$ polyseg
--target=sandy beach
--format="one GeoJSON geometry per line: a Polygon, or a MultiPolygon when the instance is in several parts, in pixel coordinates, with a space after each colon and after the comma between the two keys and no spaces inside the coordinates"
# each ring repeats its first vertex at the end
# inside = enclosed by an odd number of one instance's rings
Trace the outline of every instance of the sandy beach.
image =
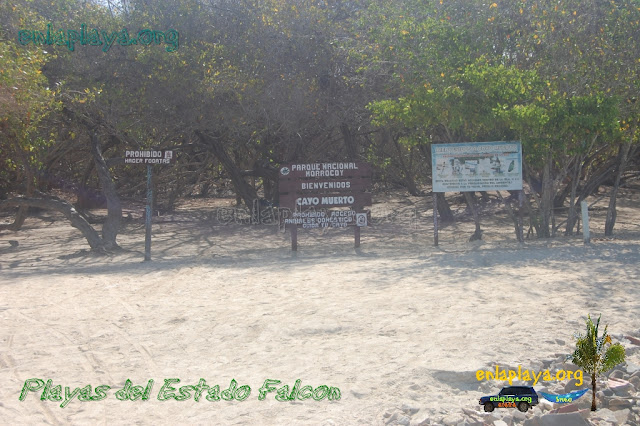
{"type": "MultiPolygon", "coordinates": [[[[585,246],[580,235],[517,243],[509,219],[498,206],[483,215],[484,241],[467,242],[474,226],[470,216],[441,230],[440,247],[433,247],[430,199],[382,193],[371,210],[375,225],[362,231],[362,248],[354,250],[351,230],[299,231],[299,252],[291,253],[288,236],[273,226],[222,225],[208,212],[222,204],[183,205],[175,213],[155,218],[151,262],[143,262],[144,232],[140,206],[131,206],[132,220],[127,222],[118,241],[124,250],[109,257],[88,253],[86,241],[61,218],[47,212],[28,220],[21,232],[0,234],[0,418],[9,423],[40,424],[307,424],[311,425],[434,424],[473,424],[470,417],[485,424],[525,424],[561,405],[548,403],[519,416],[507,408],[484,414],[477,398],[499,392],[502,381],[478,382],[475,371],[503,366],[543,369],[572,352],[575,332],[584,332],[586,315],[601,315],[611,334],[627,348],[625,375],[640,371],[640,348],[626,337],[640,337],[640,192],[626,189],[620,198],[616,237],[603,239],[604,209],[592,210],[592,244],[585,246]],[[201,378],[211,387],[228,388],[232,380],[252,390],[245,400],[194,401],[194,388],[184,401],[157,399],[167,378],[181,379],[172,386],[198,385],[201,378]],[[339,388],[341,399],[277,401],[275,390],[258,399],[266,379],[281,381],[275,388],[301,386],[339,388]],[[63,401],[42,400],[44,388],[20,394],[28,379],[52,380],[52,386],[61,385],[63,401]],[[90,385],[93,398],[96,386],[108,386],[105,399],[81,401],[77,396],[61,408],[66,392],[90,385]],[[115,395],[127,382],[144,387],[154,381],[147,400],[119,400],[115,395]]],[[[640,412],[640,387],[628,394],[627,424],[636,424],[640,412]]],[[[581,417],[591,424],[625,424],[584,412],[581,417]]],[[[535,388],[551,388],[549,382],[535,388]]]]}

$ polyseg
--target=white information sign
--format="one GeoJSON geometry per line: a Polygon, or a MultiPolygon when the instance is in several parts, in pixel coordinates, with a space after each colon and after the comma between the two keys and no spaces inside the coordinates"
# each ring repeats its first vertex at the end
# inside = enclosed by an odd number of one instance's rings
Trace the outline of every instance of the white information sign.
{"type": "Polygon", "coordinates": [[[514,142],[488,142],[445,144],[432,144],[432,176],[433,192],[455,192],[501,190],[522,190],[522,150],[520,141],[514,142]]]}
{"type": "Polygon", "coordinates": [[[173,150],[152,150],[129,150],[125,151],[125,158],[124,160],[125,164],[170,164],[174,162],[173,150]]]}

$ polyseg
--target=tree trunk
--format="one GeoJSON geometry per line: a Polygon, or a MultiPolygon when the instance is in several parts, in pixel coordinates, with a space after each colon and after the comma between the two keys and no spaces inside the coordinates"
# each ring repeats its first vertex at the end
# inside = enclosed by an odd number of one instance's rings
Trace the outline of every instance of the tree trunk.
{"type": "MultiPolygon", "coordinates": [[[[25,183],[25,192],[27,196],[32,196],[34,192],[34,174],[30,163],[28,157],[18,142],[14,140],[15,149],[18,156],[19,156],[23,166],[24,174],[23,179],[25,183]]],[[[28,206],[20,206],[15,217],[14,223],[9,225],[0,227],[0,229],[6,229],[14,231],[20,230],[24,223],[28,214],[28,206]]]]}
{"type": "MultiPolygon", "coordinates": [[[[504,200],[500,192],[501,191],[496,191],[499,201],[505,205],[507,209],[508,213],[514,224],[515,234],[518,241],[520,241],[520,225],[518,217],[514,211],[513,207],[511,205],[511,200],[504,200]]],[[[517,213],[520,214],[520,212],[517,213]]]]}
{"type": "Polygon", "coordinates": [[[469,241],[482,240],[482,232],[477,211],[475,204],[474,195],[472,192],[463,192],[466,201],[473,215],[475,226],[475,231],[470,238],[469,241]]]}
{"type": "Polygon", "coordinates": [[[56,197],[18,197],[0,202],[0,209],[11,207],[35,207],[59,211],[71,222],[71,225],[81,231],[83,235],[87,240],[92,250],[101,252],[105,250],[104,243],[98,234],[91,226],[84,217],[80,215],[70,203],[56,197]]]}
{"type": "Polygon", "coordinates": [[[574,173],[571,180],[570,189],[570,204],[568,214],[567,222],[565,232],[566,236],[573,235],[573,230],[577,221],[578,217],[576,206],[576,194],[581,174],[584,157],[585,156],[581,155],[577,159],[576,163],[574,167],[574,173]]]}
{"type": "Polygon", "coordinates": [[[592,373],[592,398],[591,411],[596,411],[596,377],[595,373],[592,373]]]}
{"type": "Polygon", "coordinates": [[[254,200],[258,199],[255,189],[245,181],[244,177],[240,168],[235,163],[227,153],[222,145],[213,137],[211,137],[202,133],[196,129],[195,134],[206,147],[208,147],[220,162],[230,176],[237,195],[242,199],[249,210],[253,211],[254,200]]]}
{"type": "MultiPolygon", "coordinates": [[[[454,222],[454,216],[448,203],[445,197],[445,193],[436,193],[438,198],[437,200],[438,208],[439,220],[443,222],[454,222]]],[[[431,172],[431,167],[432,161],[430,145],[418,145],[421,152],[425,158],[426,162],[428,166],[428,172],[431,172]]]]}
{"type": "Polygon", "coordinates": [[[619,150],[617,170],[614,186],[611,193],[605,224],[605,236],[611,236],[613,233],[613,229],[615,224],[617,213],[616,205],[617,197],[620,181],[628,163],[629,154],[631,149],[631,141],[630,141],[620,146],[619,150]]]}
{"type": "Polygon", "coordinates": [[[543,172],[541,202],[540,206],[542,223],[541,224],[542,237],[547,238],[551,236],[550,230],[551,226],[551,219],[553,206],[554,190],[552,171],[552,158],[549,152],[543,170],[543,172]]]}
{"type": "Polygon", "coordinates": [[[102,236],[105,247],[108,250],[119,248],[116,238],[119,231],[122,214],[122,207],[113,182],[107,165],[102,154],[98,137],[94,131],[90,131],[91,147],[96,166],[96,169],[103,192],[107,201],[107,207],[108,215],[102,229],[102,236]]]}
{"type": "Polygon", "coordinates": [[[437,193],[438,201],[438,212],[440,221],[445,222],[453,222],[455,218],[449,204],[446,199],[444,193],[437,193]]]}
{"type": "Polygon", "coordinates": [[[340,130],[342,134],[345,147],[347,152],[347,156],[348,160],[354,162],[357,158],[357,147],[356,143],[355,138],[349,127],[345,122],[340,125],[340,130]]]}
{"type": "Polygon", "coordinates": [[[412,196],[418,196],[420,195],[416,185],[413,172],[407,166],[403,158],[403,154],[397,138],[389,135],[392,139],[396,149],[398,156],[398,162],[400,167],[403,180],[408,191],[412,196]]]}

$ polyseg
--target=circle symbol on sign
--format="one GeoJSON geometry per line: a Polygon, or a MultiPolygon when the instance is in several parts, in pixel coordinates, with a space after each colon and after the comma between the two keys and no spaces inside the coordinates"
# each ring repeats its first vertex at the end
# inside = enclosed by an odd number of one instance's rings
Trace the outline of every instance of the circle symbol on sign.
{"type": "Polygon", "coordinates": [[[283,167],[281,170],[281,174],[286,176],[287,175],[291,172],[290,171],[288,167],[283,167]]]}
{"type": "Polygon", "coordinates": [[[365,213],[357,213],[356,216],[356,225],[360,227],[365,226],[367,226],[367,214],[365,213]]]}

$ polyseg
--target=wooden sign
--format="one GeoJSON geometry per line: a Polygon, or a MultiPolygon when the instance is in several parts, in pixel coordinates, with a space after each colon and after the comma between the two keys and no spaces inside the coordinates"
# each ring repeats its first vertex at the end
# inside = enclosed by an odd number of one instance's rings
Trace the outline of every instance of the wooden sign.
{"type": "Polygon", "coordinates": [[[330,163],[289,164],[281,166],[279,176],[279,195],[282,225],[291,230],[292,240],[292,251],[297,249],[297,228],[311,229],[316,228],[340,228],[354,226],[356,247],[359,247],[360,228],[368,225],[370,221],[370,213],[363,210],[365,206],[371,206],[372,199],[370,191],[372,184],[372,172],[369,164],[360,162],[334,162],[330,163]],[[339,210],[327,210],[332,208],[344,208],[339,210]]]}

